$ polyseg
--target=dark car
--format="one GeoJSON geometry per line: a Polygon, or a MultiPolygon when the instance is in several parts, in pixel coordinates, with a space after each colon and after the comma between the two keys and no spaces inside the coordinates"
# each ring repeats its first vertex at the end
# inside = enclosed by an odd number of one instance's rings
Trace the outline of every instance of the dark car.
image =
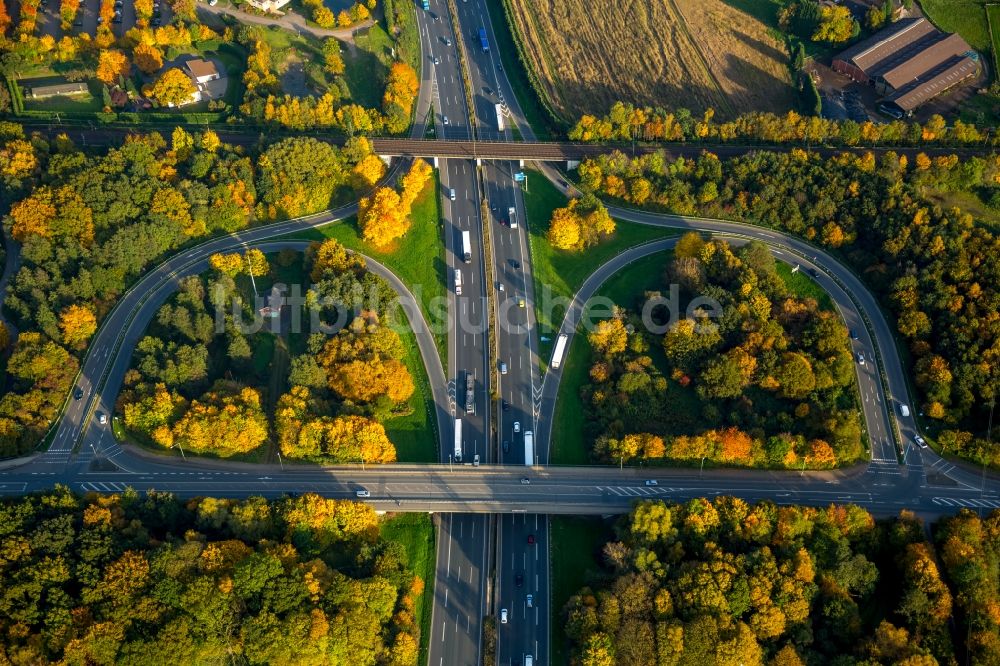
{"type": "Polygon", "coordinates": [[[502,400],[502,410],[504,411],[508,411],[510,407],[509,403],[506,400],[502,400]]]}
{"type": "Polygon", "coordinates": [[[112,21],[112,23],[117,25],[122,23],[123,20],[121,15],[115,15],[115,16],[112,21]]]}
{"type": "Polygon", "coordinates": [[[514,259],[510,259],[510,265],[515,269],[520,269],[520,265],[521,266],[519,261],[514,259]]]}
{"type": "Polygon", "coordinates": [[[504,440],[502,445],[502,449],[504,453],[508,453],[509,452],[510,444],[509,440],[504,440]]]}
{"type": "Polygon", "coordinates": [[[84,393],[82,389],[78,387],[74,391],[74,399],[79,400],[83,397],[84,393]]]}
{"type": "Polygon", "coordinates": [[[517,574],[515,577],[515,583],[516,587],[521,587],[523,586],[524,578],[523,574],[517,574]]]}
{"type": "Polygon", "coordinates": [[[815,269],[812,268],[808,269],[809,274],[814,278],[814,279],[819,277],[819,272],[815,269]]]}
{"type": "Polygon", "coordinates": [[[530,546],[535,544],[535,539],[534,535],[529,534],[527,537],[527,542],[530,546]]]}
{"type": "Polygon", "coordinates": [[[850,329],[849,334],[851,339],[857,340],[858,338],[856,331],[854,329],[850,329]]]}

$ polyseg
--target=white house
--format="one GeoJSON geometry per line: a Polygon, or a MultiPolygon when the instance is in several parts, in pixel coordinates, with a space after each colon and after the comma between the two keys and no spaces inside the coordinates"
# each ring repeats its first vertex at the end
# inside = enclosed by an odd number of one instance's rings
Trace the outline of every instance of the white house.
{"type": "Polygon", "coordinates": [[[202,59],[192,59],[184,63],[185,72],[194,84],[195,90],[191,97],[183,105],[191,104],[206,100],[211,100],[221,97],[225,91],[225,83],[212,85],[212,82],[220,81],[222,77],[214,62],[202,59]]]}
{"type": "Polygon", "coordinates": [[[292,0],[246,0],[246,3],[253,7],[262,11],[269,12],[278,13],[281,8],[288,4],[292,0]]]}

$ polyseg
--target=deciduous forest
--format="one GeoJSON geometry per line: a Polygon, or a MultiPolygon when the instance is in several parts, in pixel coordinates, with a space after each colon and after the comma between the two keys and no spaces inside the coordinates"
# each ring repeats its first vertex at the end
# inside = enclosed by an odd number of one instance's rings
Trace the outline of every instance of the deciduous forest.
{"type": "Polygon", "coordinates": [[[983,201],[985,207],[1000,205],[1000,159],[995,155],[962,159],[952,156],[928,157],[920,153],[911,159],[889,152],[877,158],[870,153],[823,158],[797,149],[786,153],[760,152],[723,160],[707,152],[696,159],[669,159],[659,153],[632,159],[618,152],[582,163],[579,171],[583,189],[656,210],[752,222],[799,235],[833,252],[856,271],[879,296],[896,324],[901,346],[908,355],[920,408],[937,441],[947,451],[995,466],[1000,462],[996,447],[988,446],[987,430],[992,403],[1000,386],[1000,245],[994,225],[965,211],[968,202],[983,201]]]}
{"type": "MultiPolygon", "coordinates": [[[[255,224],[324,210],[371,186],[370,147],[365,138],[354,139],[341,149],[311,138],[284,139],[257,152],[226,145],[211,130],[193,135],[178,127],[168,141],[157,133],[128,136],[123,145],[100,152],[84,151],[63,135],[50,142],[36,136],[26,136],[19,125],[0,122],[0,197],[6,206],[3,222],[8,233],[21,244],[20,269],[11,281],[4,305],[20,332],[6,366],[9,389],[0,400],[0,457],[27,452],[43,438],[68,391],[91,336],[123,292],[153,264],[184,246],[206,236],[231,233],[255,224]]],[[[193,337],[205,336],[204,330],[191,330],[193,337]]]]}
{"type": "Polygon", "coordinates": [[[822,310],[814,299],[795,296],[786,286],[767,247],[757,241],[735,249],[723,240],[706,241],[693,232],[682,238],[662,273],[663,290],[636,295],[636,302],[621,303],[611,318],[600,322],[588,335],[595,359],[590,371],[590,382],[582,390],[596,457],[606,462],[715,461],[726,465],[825,468],[857,461],[864,456],[848,332],[834,311],[822,310]],[[678,285],[677,313],[668,313],[663,305],[648,311],[652,325],[664,328],[665,334],[649,331],[641,315],[647,300],[668,297],[670,285],[678,285]]]}
{"type": "Polygon", "coordinates": [[[967,510],[934,523],[930,540],[920,520],[906,512],[881,523],[857,506],[830,506],[824,509],[747,502],[725,496],[714,500],[696,499],[681,505],[645,500],[616,524],[615,537],[600,553],[601,567],[563,609],[566,633],[572,645],[574,662],[580,666],[683,665],[724,664],[794,666],[809,664],[921,665],[959,663],[990,664],[1000,659],[1000,625],[993,610],[998,600],[997,560],[1000,543],[1000,512],[981,518],[967,510]]]}
{"type": "Polygon", "coordinates": [[[165,663],[342,664],[414,666],[418,663],[424,581],[409,563],[407,540],[429,537],[429,520],[424,529],[400,538],[404,530],[392,530],[392,539],[381,533],[394,519],[380,516],[364,504],[306,495],[269,501],[259,497],[237,500],[204,498],[182,501],[169,494],[89,496],[80,498],[59,487],[53,492],[0,501],[0,663],[159,664],[165,663]]]}

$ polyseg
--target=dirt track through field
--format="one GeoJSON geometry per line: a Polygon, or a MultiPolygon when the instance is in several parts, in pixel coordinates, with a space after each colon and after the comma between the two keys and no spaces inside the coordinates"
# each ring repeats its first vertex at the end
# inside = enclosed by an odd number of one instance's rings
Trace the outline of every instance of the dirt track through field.
{"type": "Polygon", "coordinates": [[[509,0],[514,9],[516,27],[538,72],[542,86],[555,111],[571,121],[584,112],[602,114],[616,100],[669,108],[686,107],[698,113],[711,106],[719,117],[731,117],[748,109],[782,111],[793,102],[785,48],[758,20],[719,0],[624,0],[619,3],[585,3],[580,0],[509,0]]]}

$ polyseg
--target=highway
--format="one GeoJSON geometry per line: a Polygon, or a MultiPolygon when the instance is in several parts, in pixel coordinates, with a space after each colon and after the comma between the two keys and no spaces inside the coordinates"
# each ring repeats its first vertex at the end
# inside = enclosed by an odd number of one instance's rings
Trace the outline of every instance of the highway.
{"type": "MultiPolygon", "coordinates": [[[[486,295],[487,284],[479,206],[480,196],[475,162],[460,153],[453,154],[457,159],[437,160],[442,188],[444,240],[452,324],[449,329],[447,373],[450,410],[440,426],[450,434],[441,451],[441,461],[453,463],[490,462],[489,371],[486,295]],[[465,261],[462,234],[469,234],[471,256],[465,261]],[[472,379],[472,401],[467,400],[467,380],[472,379]],[[458,446],[454,435],[459,419],[462,425],[458,446]]],[[[493,520],[491,516],[455,513],[438,520],[435,584],[428,663],[434,665],[478,666],[482,658],[482,621],[487,596],[489,543],[493,520]]],[[[429,11],[416,10],[424,60],[423,71],[429,71],[435,136],[450,144],[452,139],[468,140],[472,138],[472,122],[467,104],[455,34],[445,0],[431,0],[429,11]]]]}

